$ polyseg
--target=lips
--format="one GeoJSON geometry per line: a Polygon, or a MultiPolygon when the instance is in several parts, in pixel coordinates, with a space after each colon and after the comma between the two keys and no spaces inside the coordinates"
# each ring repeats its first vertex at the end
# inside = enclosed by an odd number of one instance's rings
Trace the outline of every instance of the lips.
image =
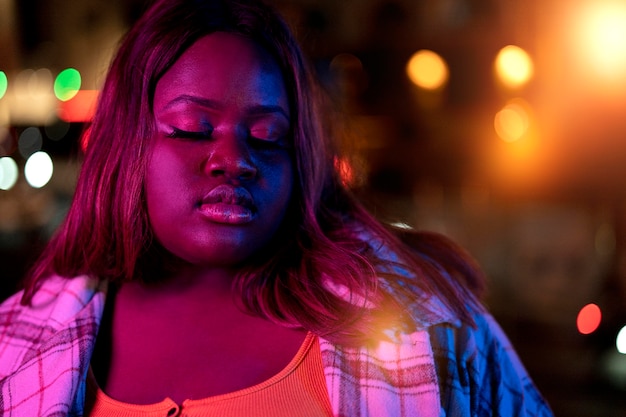
{"type": "Polygon", "coordinates": [[[222,184],[212,189],[201,201],[199,208],[201,214],[211,221],[224,224],[244,224],[252,221],[256,214],[256,207],[253,199],[251,195],[245,188],[237,187],[227,184],[222,184]]]}

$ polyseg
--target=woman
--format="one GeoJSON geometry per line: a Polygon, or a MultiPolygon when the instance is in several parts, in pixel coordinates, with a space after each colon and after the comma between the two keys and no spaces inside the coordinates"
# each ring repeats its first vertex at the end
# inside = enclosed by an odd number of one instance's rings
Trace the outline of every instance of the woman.
{"type": "Polygon", "coordinates": [[[254,0],[157,0],[125,38],[107,76],[91,129],[89,145],[70,212],[32,271],[25,291],[6,301],[0,309],[0,407],[9,415],[225,415],[372,416],[551,415],[501,331],[479,303],[480,275],[465,254],[441,237],[429,234],[407,235],[408,246],[369,215],[345,190],[333,167],[336,156],[323,99],[288,28],[273,10],[254,0]]]}

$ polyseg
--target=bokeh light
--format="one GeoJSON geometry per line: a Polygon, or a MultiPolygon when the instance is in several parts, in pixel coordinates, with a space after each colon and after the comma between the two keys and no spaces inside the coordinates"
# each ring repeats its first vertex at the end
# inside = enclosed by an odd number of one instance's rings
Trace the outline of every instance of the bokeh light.
{"type": "Polygon", "coordinates": [[[498,136],[505,142],[514,142],[520,140],[528,131],[530,124],[530,117],[526,108],[522,100],[513,100],[504,106],[501,110],[497,112],[494,121],[494,128],[498,136]]]}
{"type": "Polygon", "coordinates": [[[59,100],[64,101],[72,99],[79,92],[81,85],[81,76],[79,71],[73,68],[67,68],[59,73],[54,82],[54,91],[55,95],[59,100]]]}
{"type": "Polygon", "coordinates": [[[616,347],[619,353],[626,354],[626,326],[625,326],[621,328],[621,329],[618,333],[616,340],[616,347]]]}
{"type": "Polygon", "coordinates": [[[6,74],[2,71],[0,71],[0,99],[2,99],[6,92],[8,88],[8,79],[6,74]]]}
{"type": "Polygon", "coordinates": [[[394,222],[390,223],[391,226],[398,229],[403,230],[414,230],[414,228],[410,225],[404,222],[401,222],[397,221],[399,222],[394,222]]]}
{"type": "Polygon", "coordinates": [[[338,173],[340,178],[344,185],[349,187],[354,184],[355,178],[354,174],[354,170],[352,166],[349,161],[345,158],[339,158],[335,160],[335,167],[338,173]]]}
{"type": "Polygon", "coordinates": [[[29,157],[36,152],[41,150],[43,145],[43,140],[41,132],[37,127],[27,127],[20,135],[18,141],[18,148],[21,155],[25,158],[29,157]]]}
{"type": "Polygon", "coordinates": [[[336,82],[336,87],[344,99],[351,99],[355,97],[367,88],[368,84],[368,75],[363,66],[363,64],[357,56],[349,53],[340,53],[333,58],[329,64],[329,68],[336,82]]]}
{"type": "Polygon", "coordinates": [[[595,304],[591,303],[583,307],[579,312],[577,318],[577,328],[580,333],[585,335],[590,334],[597,330],[601,322],[602,316],[601,309],[595,304]]]}
{"type": "Polygon", "coordinates": [[[96,108],[99,95],[99,90],[80,90],[72,98],[62,102],[58,109],[58,115],[60,119],[66,122],[72,122],[83,123],[90,122],[92,119],[96,108]]]}
{"type": "Polygon", "coordinates": [[[512,88],[520,87],[526,84],[532,77],[534,73],[534,65],[532,60],[528,53],[523,49],[514,45],[508,45],[501,49],[498,54],[495,61],[495,70],[499,80],[506,86],[512,88]]]}
{"type": "Polygon", "coordinates": [[[441,88],[447,83],[449,75],[448,67],[444,59],[434,51],[426,50],[420,50],[411,56],[406,67],[406,72],[410,80],[418,87],[428,90],[436,90],[441,88]]]}
{"type": "Polygon", "coordinates": [[[37,97],[45,94],[49,94],[52,90],[53,83],[53,79],[52,74],[50,70],[46,68],[40,68],[32,73],[27,82],[27,87],[30,97],[37,97]]]}
{"type": "Polygon", "coordinates": [[[63,139],[70,129],[70,123],[67,122],[58,118],[55,111],[46,123],[44,129],[46,136],[50,139],[56,141],[63,139]]]}
{"type": "Polygon", "coordinates": [[[52,160],[48,154],[42,151],[40,151],[31,155],[26,162],[24,169],[25,180],[34,188],[40,188],[46,185],[51,179],[53,172],[53,164],[52,160]]]}
{"type": "Polygon", "coordinates": [[[578,43],[582,60],[589,65],[597,75],[611,79],[617,77],[625,77],[626,65],[626,4],[616,1],[606,2],[590,2],[586,8],[582,9],[579,17],[578,32],[578,43]]]}
{"type": "Polygon", "coordinates": [[[15,77],[13,84],[13,88],[14,94],[17,98],[28,99],[30,94],[31,90],[30,86],[32,85],[30,79],[34,76],[35,72],[33,69],[28,68],[19,72],[15,77]]]}
{"type": "Polygon", "coordinates": [[[16,162],[10,157],[2,157],[0,160],[0,190],[9,190],[16,184],[18,177],[18,167],[16,162]]]}
{"type": "Polygon", "coordinates": [[[11,88],[12,94],[8,94],[6,98],[8,103],[10,122],[13,125],[36,125],[43,124],[53,110],[57,107],[58,101],[54,96],[53,89],[52,75],[49,69],[43,68],[37,70],[27,69],[18,72],[11,84],[11,88]]]}

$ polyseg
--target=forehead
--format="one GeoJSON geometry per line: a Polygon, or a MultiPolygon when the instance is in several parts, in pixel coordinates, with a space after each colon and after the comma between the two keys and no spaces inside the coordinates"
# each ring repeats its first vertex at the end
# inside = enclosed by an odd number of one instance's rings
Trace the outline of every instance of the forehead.
{"type": "Polygon", "coordinates": [[[154,100],[155,110],[167,106],[170,101],[183,94],[210,98],[219,100],[226,104],[254,101],[258,104],[267,104],[280,105],[288,109],[286,91],[281,71],[275,59],[263,48],[251,40],[240,35],[222,32],[217,32],[201,38],[185,51],[157,83],[154,100]]]}

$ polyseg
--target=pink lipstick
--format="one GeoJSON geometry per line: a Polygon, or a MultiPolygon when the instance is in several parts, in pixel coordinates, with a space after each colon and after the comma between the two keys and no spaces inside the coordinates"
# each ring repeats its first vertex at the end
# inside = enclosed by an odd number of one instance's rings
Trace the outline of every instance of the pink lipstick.
{"type": "Polygon", "coordinates": [[[214,188],[204,197],[200,203],[199,209],[202,215],[212,222],[224,224],[244,224],[252,221],[256,214],[256,208],[251,194],[244,188],[227,184],[223,184],[214,188]]]}

